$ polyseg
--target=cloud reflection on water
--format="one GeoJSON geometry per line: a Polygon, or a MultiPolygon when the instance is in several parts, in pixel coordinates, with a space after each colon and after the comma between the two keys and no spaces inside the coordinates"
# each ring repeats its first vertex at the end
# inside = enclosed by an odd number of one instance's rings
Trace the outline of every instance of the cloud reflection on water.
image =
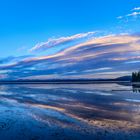
{"type": "Polygon", "coordinates": [[[0,105],[1,107],[5,107],[10,109],[13,108],[13,113],[15,113],[18,109],[22,115],[28,115],[23,119],[30,121],[30,118],[34,123],[35,121],[39,127],[40,124],[45,125],[45,129],[50,129],[54,127],[64,128],[70,131],[75,131],[75,134],[86,133],[81,130],[84,126],[84,131],[88,131],[88,132],[91,137],[97,135],[93,133],[95,133],[97,129],[104,130],[109,130],[110,132],[115,131],[120,132],[118,131],[130,133],[130,131],[135,132],[139,131],[140,125],[140,102],[134,102],[131,100],[140,100],[140,95],[132,92],[132,88],[130,86],[126,86],[114,84],[95,84],[90,85],[31,85],[8,85],[1,89],[0,99],[4,101],[0,105]],[[130,100],[128,102],[128,96],[130,100]]]}

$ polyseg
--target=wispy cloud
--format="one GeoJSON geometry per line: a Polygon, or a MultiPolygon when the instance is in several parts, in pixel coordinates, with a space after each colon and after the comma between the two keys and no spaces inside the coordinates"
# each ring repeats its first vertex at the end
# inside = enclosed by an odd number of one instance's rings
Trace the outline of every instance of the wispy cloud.
{"type": "Polygon", "coordinates": [[[31,47],[30,52],[40,51],[45,50],[49,48],[50,48],[61,45],[65,45],[71,42],[75,41],[79,39],[90,37],[92,37],[93,34],[95,34],[95,32],[88,32],[86,33],[82,33],[71,36],[66,37],[62,37],[54,39],[50,39],[46,42],[43,42],[39,43],[32,48],[31,47]]]}
{"type": "Polygon", "coordinates": [[[140,7],[137,7],[133,9],[130,11],[132,12],[123,16],[118,16],[117,19],[121,19],[131,17],[135,18],[139,17],[140,13],[140,7]]]}
{"type": "Polygon", "coordinates": [[[134,12],[125,16],[130,17],[138,17],[136,16],[140,15],[140,12],[134,12]]]}
{"type": "Polygon", "coordinates": [[[122,16],[118,16],[117,19],[122,19],[124,17],[122,16]]]}
{"type": "Polygon", "coordinates": [[[105,78],[121,76],[126,75],[130,73],[134,70],[139,69],[140,65],[139,61],[140,61],[140,35],[122,34],[117,35],[110,35],[93,38],[89,40],[70,47],[66,48],[62,51],[52,55],[47,56],[33,57],[21,59],[20,61],[15,62],[11,61],[11,63],[0,65],[0,71],[4,71],[0,75],[6,75],[6,79],[23,79],[21,78],[28,79],[42,78],[44,77],[52,79],[55,78],[100,78],[104,77],[105,78]],[[137,62],[137,66],[136,64],[131,62],[137,62]]]}
{"type": "Polygon", "coordinates": [[[135,7],[135,8],[131,10],[133,11],[139,11],[140,9],[140,7],[135,7]]]}

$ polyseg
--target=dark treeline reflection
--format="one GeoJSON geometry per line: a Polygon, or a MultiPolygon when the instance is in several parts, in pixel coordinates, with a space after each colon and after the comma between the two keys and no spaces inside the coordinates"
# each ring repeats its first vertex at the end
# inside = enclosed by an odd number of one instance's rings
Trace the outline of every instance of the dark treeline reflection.
{"type": "Polygon", "coordinates": [[[140,93],[140,87],[134,86],[132,86],[134,94],[135,93],[140,93]]]}
{"type": "MultiPolygon", "coordinates": [[[[126,87],[132,87],[133,94],[134,93],[140,93],[140,85],[133,85],[130,83],[116,83],[119,85],[126,87]]],[[[120,89],[115,89],[118,90],[120,89]]],[[[130,88],[130,90],[131,90],[131,89],[130,88]]]]}

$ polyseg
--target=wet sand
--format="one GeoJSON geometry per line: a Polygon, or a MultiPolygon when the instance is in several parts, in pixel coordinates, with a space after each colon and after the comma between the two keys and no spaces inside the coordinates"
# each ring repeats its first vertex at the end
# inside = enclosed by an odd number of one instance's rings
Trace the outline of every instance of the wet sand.
{"type": "Polygon", "coordinates": [[[93,140],[140,140],[140,93],[133,91],[131,86],[126,86],[113,83],[114,84],[95,84],[81,85],[77,84],[71,85],[65,84],[59,85],[55,84],[41,85],[1,85],[0,88],[0,139],[3,140],[70,140],[86,140],[84,139],[93,140]]]}

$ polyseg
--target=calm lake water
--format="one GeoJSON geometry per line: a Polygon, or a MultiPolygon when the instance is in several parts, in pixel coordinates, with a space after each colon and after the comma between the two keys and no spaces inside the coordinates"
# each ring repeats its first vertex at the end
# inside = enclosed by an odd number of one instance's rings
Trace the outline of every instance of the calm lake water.
{"type": "Polygon", "coordinates": [[[131,86],[118,84],[113,83],[113,84],[77,84],[73,84],[41,85],[1,85],[0,88],[0,140],[87,140],[127,140],[140,140],[140,93],[137,91],[140,89],[133,89],[131,86]]]}

